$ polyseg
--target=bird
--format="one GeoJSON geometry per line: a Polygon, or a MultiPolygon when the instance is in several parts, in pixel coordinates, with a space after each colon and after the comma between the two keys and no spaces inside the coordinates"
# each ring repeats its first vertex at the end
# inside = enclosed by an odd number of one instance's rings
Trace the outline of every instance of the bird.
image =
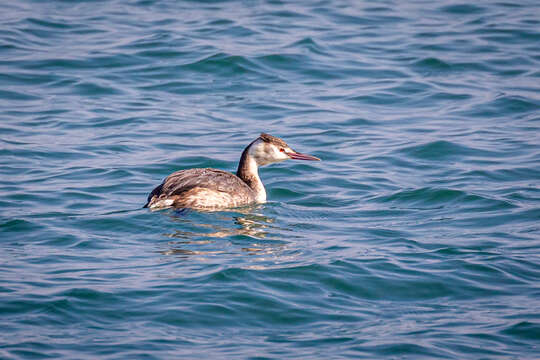
{"type": "Polygon", "coordinates": [[[279,138],[262,132],[259,137],[250,143],[243,151],[235,174],[222,170],[210,168],[196,168],[177,171],[166,177],[161,184],[154,188],[148,196],[145,208],[155,209],[170,208],[178,208],[215,210],[240,207],[252,204],[265,203],[267,197],[265,188],[258,174],[258,167],[291,159],[297,160],[320,161],[318,157],[300,153],[292,149],[286,142],[279,138]]]}

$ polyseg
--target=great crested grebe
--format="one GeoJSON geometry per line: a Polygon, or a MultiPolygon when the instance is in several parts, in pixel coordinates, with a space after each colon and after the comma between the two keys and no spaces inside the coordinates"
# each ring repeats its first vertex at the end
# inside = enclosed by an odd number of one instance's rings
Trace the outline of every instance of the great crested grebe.
{"type": "Polygon", "coordinates": [[[178,171],[171,174],[149,194],[146,207],[153,209],[172,207],[178,208],[213,209],[238,207],[254,203],[262,203],[266,201],[266,192],[258,174],[258,167],[288,159],[320,161],[317,157],[299,153],[290,148],[282,139],[263,133],[259,137],[248,145],[244,150],[241,156],[236,175],[225,171],[209,168],[197,168],[178,171]]]}

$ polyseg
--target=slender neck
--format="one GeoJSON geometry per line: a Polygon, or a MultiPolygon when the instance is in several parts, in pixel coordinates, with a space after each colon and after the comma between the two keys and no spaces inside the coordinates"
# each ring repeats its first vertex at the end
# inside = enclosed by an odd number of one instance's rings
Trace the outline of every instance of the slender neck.
{"type": "Polygon", "coordinates": [[[245,182],[256,194],[256,198],[257,202],[266,202],[266,192],[263,184],[259,177],[258,172],[258,166],[253,156],[249,152],[250,144],[243,152],[240,160],[236,174],[239,178],[245,182]]]}

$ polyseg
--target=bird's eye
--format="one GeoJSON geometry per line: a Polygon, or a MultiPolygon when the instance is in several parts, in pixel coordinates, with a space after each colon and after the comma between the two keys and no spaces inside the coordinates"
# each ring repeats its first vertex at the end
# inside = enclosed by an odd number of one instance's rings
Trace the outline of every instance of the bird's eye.
{"type": "Polygon", "coordinates": [[[284,152],[286,151],[282,148],[280,148],[280,152],[284,152]]]}

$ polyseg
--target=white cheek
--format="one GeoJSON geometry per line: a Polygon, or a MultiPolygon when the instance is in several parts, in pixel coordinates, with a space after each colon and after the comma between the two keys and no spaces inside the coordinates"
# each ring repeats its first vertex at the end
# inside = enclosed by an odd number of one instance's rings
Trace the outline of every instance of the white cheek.
{"type": "Polygon", "coordinates": [[[264,146],[263,144],[259,143],[256,146],[250,149],[250,155],[256,159],[259,166],[263,166],[269,163],[269,158],[265,151],[264,146]]]}
{"type": "Polygon", "coordinates": [[[256,156],[260,156],[263,151],[263,147],[260,141],[261,140],[258,140],[250,147],[249,152],[250,155],[256,157],[256,156]]]}
{"type": "Polygon", "coordinates": [[[259,150],[257,153],[258,157],[263,163],[265,165],[271,162],[271,158],[270,154],[266,153],[263,149],[259,149],[259,150]]]}
{"type": "Polygon", "coordinates": [[[270,157],[269,155],[270,161],[274,162],[283,161],[284,159],[284,155],[287,156],[282,152],[275,148],[272,148],[272,152],[270,157]]]}

